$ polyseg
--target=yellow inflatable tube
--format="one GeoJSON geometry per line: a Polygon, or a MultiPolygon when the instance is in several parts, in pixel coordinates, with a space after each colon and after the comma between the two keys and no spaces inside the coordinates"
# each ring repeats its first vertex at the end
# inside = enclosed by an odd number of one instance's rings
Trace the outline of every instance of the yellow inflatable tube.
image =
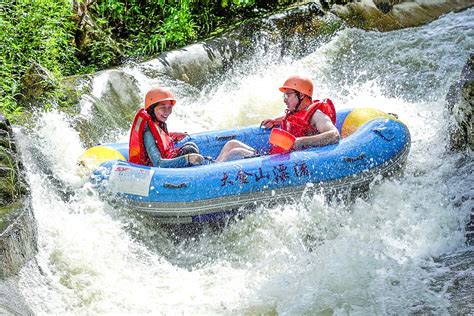
{"type": "Polygon", "coordinates": [[[78,163],[80,169],[78,172],[80,176],[84,176],[89,175],[91,171],[100,165],[101,163],[112,160],[121,160],[126,161],[126,159],[120,152],[115,149],[109,147],[103,146],[96,146],[86,150],[79,158],[78,163]]]}
{"type": "Polygon", "coordinates": [[[394,114],[389,114],[379,110],[372,108],[355,108],[348,114],[342,126],[341,131],[341,137],[343,138],[348,136],[355,132],[359,127],[363,125],[367,122],[379,118],[385,118],[393,120],[400,122],[395,116],[394,114]]]}

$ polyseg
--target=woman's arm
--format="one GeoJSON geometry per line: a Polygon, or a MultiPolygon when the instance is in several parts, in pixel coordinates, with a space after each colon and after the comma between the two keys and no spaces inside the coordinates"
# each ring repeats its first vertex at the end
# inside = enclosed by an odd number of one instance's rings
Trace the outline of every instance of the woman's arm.
{"type": "Polygon", "coordinates": [[[143,135],[143,139],[146,151],[154,167],[169,168],[177,168],[188,167],[194,165],[190,161],[190,155],[185,155],[170,159],[166,159],[162,157],[151,132],[148,128],[146,128],[143,135]]]}

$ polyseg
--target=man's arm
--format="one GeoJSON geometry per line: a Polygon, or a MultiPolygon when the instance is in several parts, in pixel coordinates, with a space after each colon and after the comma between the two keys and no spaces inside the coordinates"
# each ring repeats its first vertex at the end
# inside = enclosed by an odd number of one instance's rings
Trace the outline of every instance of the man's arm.
{"type": "Polygon", "coordinates": [[[332,122],[328,116],[319,111],[316,111],[312,118],[311,123],[313,127],[317,128],[319,134],[316,135],[299,137],[295,141],[292,149],[298,150],[303,149],[308,147],[323,146],[336,143],[339,141],[340,137],[339,133],[337,129],[332,122]]]}

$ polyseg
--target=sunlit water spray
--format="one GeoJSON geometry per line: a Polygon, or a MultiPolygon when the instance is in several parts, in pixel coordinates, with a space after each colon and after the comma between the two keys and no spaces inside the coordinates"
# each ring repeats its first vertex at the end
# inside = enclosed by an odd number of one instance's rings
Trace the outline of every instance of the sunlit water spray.
{"type": "MultiPolygon", "coordinates": [[[[191,132],[259,123],[262,119],[283,114],[284,106],[278,88],[287,76],[295,71],[310,75],[315,81],[316,98],[331,97],[339,109],[356,106],[370,106],[395,113],[408,125],[412,136],[412,146],[404,175],[394,179],[380,179],[373,184],[367,196],[354,201],[330,202],[320,195],[271,208],[261,208],[217,232],[205,230],[198,236],[171,240],[161,226],[148,227],[139,220],[101,200],[91,186],[80,182],[74,172],[75,162],[83,149],[78,135],[64,115],[57,112],[42,114],[34,134],[17,133],[32,190],[33,206],[39,229],[39,254],[21,273],[20,287],[34,311],[41,314],[86,313],[249,314],[275,313],[284,314],[367,314],[446,313],[450,303],[445,288],[439,289],[432,284],[442,267],[434,258],[464,249],[464,225],[472,205],[472,153],[450,154],[445,150],[450,119],[445,111],[445,97],[450,83],[457,78],[473,44],[473,9],[459,14],[451,14],[425,27],[388,33],[375,33],[344,29],[329,42],[300,60],[283,60],[270,56],[262,61],[263,55],[249,58],[222,78],[198,91],[181,83],[174,119],[169,122],[171,129],[191,132]],[[46,176],[34,153],[47,157],[47,166],[59,180],[76,189],[70,199],[62,199],[46,176]],[[464,158],[462,170],[457,167],[464,158]]],[[[143,79],[142,93],[155,84],[173,85],[173,81],[143,79]]],[[[126,139],[128,130],[117,131],[117,139],[126,139]]]]}

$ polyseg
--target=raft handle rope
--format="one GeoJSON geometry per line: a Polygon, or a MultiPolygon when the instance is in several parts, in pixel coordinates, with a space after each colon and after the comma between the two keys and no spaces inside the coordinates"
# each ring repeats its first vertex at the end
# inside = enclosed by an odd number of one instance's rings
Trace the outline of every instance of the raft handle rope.
{"type": "Polygon", "coordinates": [[[189,185],[185,182],[183,182],[179,184],[165,183],[163,185],[165,188],[174,189],[186,188],[189,185]]]}
{"type": "Polygon", "coordinates": [[[365,153],[361,153],[359,156],[355,157],[343,157],[343,160],[346,162],[351,162],[349,163],[362,160],[366,157],[365,153]]]}
{"type": "Polygon", "coordinates": [[[396,136],[396,134],[391,130],[384,127],[381,127],[373,129],[373,132],[382,138],[387,141],[392,141],[396,136]]]}
{"type": "Polygon", "coordinates": [[[214,138],[218,141],[227,140],[231,140],[236,138],[238,136],[234,134],[233,135],[219,136],[218,136],[214,138]]]}

